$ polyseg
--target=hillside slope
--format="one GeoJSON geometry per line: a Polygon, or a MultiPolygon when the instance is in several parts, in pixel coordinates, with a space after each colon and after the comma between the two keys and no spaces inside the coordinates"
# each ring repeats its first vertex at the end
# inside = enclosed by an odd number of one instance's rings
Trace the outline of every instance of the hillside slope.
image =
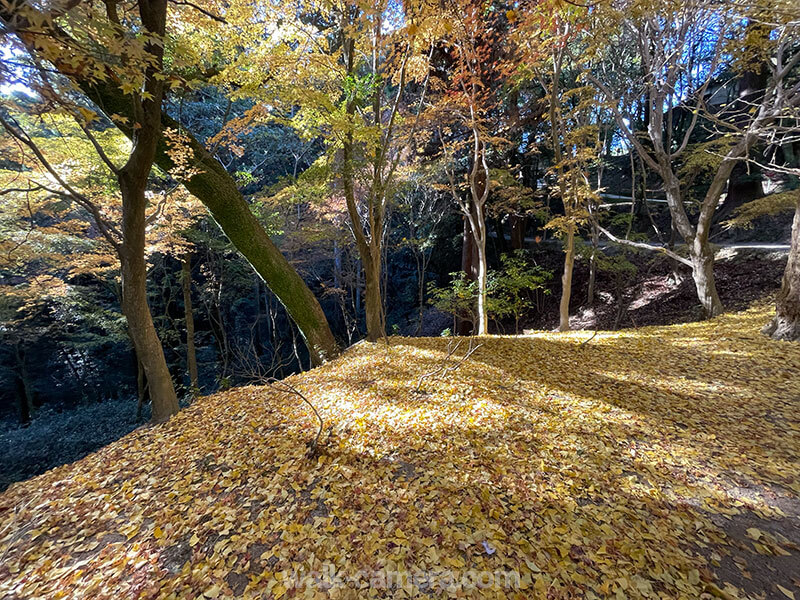
{"type": "Polygon", "coordinates": [[[592,335],[586,332],[486,338],[464,364],[465,341],[445,364],[454,370],[419,378],[444,365],[449,339],[393,338],[390,345],[361,343],[333,363],[289,379],[320,411],[325,422],[319,456],[307,458],[307,443],[317,433],[314,415],[298,397],[269,387],[244,387],[200,399],[165,425],[136,431],[84,459],[9,488],[0,498],[0,598],[223,598],[338,597],[667,598],[800,596],[800,345],[768,341],[758,334],[768,309],[756,308],[709,322],[592,335]]]}

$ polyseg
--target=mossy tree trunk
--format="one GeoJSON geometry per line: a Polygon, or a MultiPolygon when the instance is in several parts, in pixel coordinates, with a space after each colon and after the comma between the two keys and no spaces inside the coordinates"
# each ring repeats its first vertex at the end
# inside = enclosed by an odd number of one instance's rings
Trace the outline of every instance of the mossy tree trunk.
{"type": "MultiPolygon", "coordinates": [[[[307,285],[274,244],[251,210],[232,177],[212,154],[177,122],[166,115],[161,114],[161,130],[170,129],[181,132],[187,140],[187,145],[192,154],[188,162],[201,171],[184,182],[185,188],[207,206],[214,219],[240,253],[244,256],[279,299],[300,330],[308,347],[312,362],[318,364],[339,354],[339,349],[320,305],[307,285]]],[[[115,115],[127,118],[131,124],[136,121],[130,98],[123,93],[116,75],[109,68],[105,79],[99,79],[69,59],[71,45],[67,33],[45,19],[44,23],[52,43],[49,50],[38,50],[35,35],[27,30],[28,19],[19,10],[23,7],[33,15],[40,12],[25,2],[24,6],[16,5],[17,10],[0,7],[0,17],[3,21],[17,24],[11,29],[34,52],[50,61],[58,71],[70,78],[107,118],[115,115]]],[[[162,135],[157,141],[154,162],[166,172],[175,166],[169,155],[166,141],[162,135]]],[[[124,134],[131,138],[135,135],[133,128],[116,119],[116,123],[124,134]]]]}
{"type": "MultiPolygon", "coordinates": [[[[204,203],[217,223],[236,248],[248,261],[270,289],[278,298],[298,327],[308,348],[312,363],[317,365],[338,355],[339,349],[320,304],[302,278],[273,243],[266,231],[255,216],[239,191],[234,180],[217,160],[207,152],[198,141],[191,137],[190,146],[202,172],[185,182],[186,189],[204,203]]],[[[168,169],[173,165],[162,139],[156,161],[161,168],[168,169]]],[[[178,124],[168,118],[164,118],[165,125],[177,128],[178,124]]]]}

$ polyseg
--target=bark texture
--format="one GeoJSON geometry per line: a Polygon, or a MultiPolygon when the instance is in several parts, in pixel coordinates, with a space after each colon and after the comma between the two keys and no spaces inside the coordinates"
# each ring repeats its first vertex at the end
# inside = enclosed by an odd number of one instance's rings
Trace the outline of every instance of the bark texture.
{"type": "Polygon", "coordinates": [[[708,242],[695,239],[690,251],[690,259],[692,263],[692,275],[698,299],[702,306],[704,315],[708,318],[716,316],[723,312],[723,306],[717,291],[714,274],[714,253],[708,242]]]}
{"type": "MultiPolygon", "coordinates": [[[[338,355],[339,349],[320,305],[307,285],[274,244],[251,210],[234,181],[219,161],[175,120],[162,113],[161,129],[173,129],[182,133],[189,139],[187,144],[193,155],[189,161],[201,171],[183,183],[187,190],[204,203],[221,229],[279,299],[297,325],[308,347],[312,362],[317,365],[338,355]]],[[[45,20],[48,35],[65,49],[62,53],[55,49],[43,56],[52,63],[57,70],[71,79],[106,117],[117,115],[127,118],[129,124],[137,121],[130,98],[121,91],[119,81],[110,69],[104,74],[106,79],[98,79],[95,74],[84,71],[81,65],[69,59],[72,46],[68,34],[50,21],[45,20]]],[[[14,7],[0,7],[0,17],[18,37],[36,53],[42,55],[42,51],[37,50],[36,36],[27,31],[28,20],[19,9],[23,8],[34,14],[39,11],[25,1],[14,7]]],[[[166,171],[174,167],[165,138],[161,135],[157,140],[154,163],[166,171]]],[[[126,136],[133,138],[135,129],[116,120],[117,125],[126,136]]]]}
{"type": "Polygon", "coordinates": [[[569,308],[571,296],[572,279],[574,263],[574,242],[575,234],[574,227],[571,226],[566,235],[565,246],[565,251],[564,268],[562,276],[562,293],[559,308],[559,331],[570,331],[569,314],[569,308]]]}
{"type": "Polygon", "coordinates": [[[793,223],[790,251],[782,282],[781,288],[776,301],[776,314],[772,321],[764,328],[763,332],[774,339],[800,341],[800,196],[798,196],[793,223]]]}
{"type": "MultiPolygon", "coordinates": [[[[122,199],[122,245],[117,249],[121,264],[122,307],[137,354],[148,382],[152,406],[152,422],[164,422],[179,410],[177,397],[150,311],[147,298],[147,268],[145,263],[147,187],[161,133],[161,103],[163,96],[163,82],[156,77],[163,61],[163,45],[150,43],[144,47],[153,58],[152,66],[148,67],[144,87],[150,98],[129,96],[127,101],[137,118],[132,150],[126,163],[117,173],[122,199]]],[[[166,0],[139,0],[138,6],[143,26],[146,31],[161,39],[164,35],[166,19],[166,0]]]]}

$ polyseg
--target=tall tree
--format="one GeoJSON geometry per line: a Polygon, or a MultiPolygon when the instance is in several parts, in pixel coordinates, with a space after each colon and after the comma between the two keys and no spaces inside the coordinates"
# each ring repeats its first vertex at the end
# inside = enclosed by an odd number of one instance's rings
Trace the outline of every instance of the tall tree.
{"type": "MultiPolygon", "coordinates": [[[[591,70],[586,71],[587,78],[601,91],[614,115],[619,130],[653,172],[657,173],[662,180],[674,227],[687,244],[689,258],[675,257],[691,268],[697,294],[707,318],[718,315],[723,310],[714,279],[714,256],[709,237],[714,215],[733,169],[746,158],[762,132],[770,127],[789,99],[782,94],[782,84],[789,72],[785,65],[775,71],[765,92],[732,126],[729,120],[715,120],[722,130],[713,147],[700,150],[716,155],[719,159],[711,180],[700,202],[696,218],[692,219],[686,205],[688,200],[686,187],[680,176],[679,161],[691,153],[702,116],[713,119],[713,114],[706,107],[707,95],[719,81],[720,69],[730,64],[740,50],[729,44],[730,38],[743,33],[749,15],[770,9],[757,3],[745,7],[708,0],[693,3],[632,0],[621,5],[596,12],[595,28],[597,38],[612,36],[630,37],[636,41],[643,74],[638,80],[625,82],[629,89],[627,100],[614,92],[611,85],[591,70]],[[626,111],[631,95],[646,99],[647,143],[632,128],[634,116],[626,111]],[[681,132],[676,127],[678,112],[689,115],[681,132]]],[[[780,41],[770,43],[787,44],[792,32],[779,28],[780,41]]]]}
{"type": "MultiPolygon", "coordinates": [[[[629,94],[646,100],[647,145],[630,125],[635,119],[624,110],[631,104],[613,92],[608,82],[603,82],[590,70],[586,75],[602,92],[614,113],[619,130],[652,170],[661,177],[674,225],[689,247],[689,259],[681,261],[691,267],[698,297],[706,315],[711,318],[723,310],[716,288],[713,270],[713,251],[708,241],[712,219],[719,196],[720,186],[726,184],[729,172],[727,166],[718,173],[718,178],[704,200],[694,225],[684,204],[687,199],[679,177],[677,159],[686,152],[698,121],[698,115],[708,89],[717,74],[726,38],[731,27],[731,15],[719,10],[716,2],[704,0],[691,5],[675,2],[658,3],[634,0],[603,12],[595,22],[597,35],[609,36],[609,21],[620,37],[631,36],[636,42],[642,67],[642,77],[637,81],[629,81],[629,94]],[[691,122],[679,139],[675,139],[673,115],[679,107],[692,113],[691,122]],[[710,43],[699,43],[707,38],[710,43]]],[[[745,149],[744,145],[735,149],[727,163],[731,170],[745,149]]]]}
{"type": "Polygon", "coordinates": [[[161,131],[161,107],[164,89],[163,65],[167,8],[167,0],[139,0],[136,11],[120,16],[115,5],[109,11],[110,28],[106,30],[93,28],[87,19],[83,24],[101,39],[90,38],[89,44],[101,43],[104,37],[108,48],[116,52],[111,60],[104,58],[91,61],[96,65],[111,65],[130,88],[125,98],[134,117],[132,145],[122,166],[117,166],[91,132],[92,113],[78,105],[73,105],[57,91],[43,69],[39,70],[38,94],[60,108],[72,111],[96,150],[98,157],[115,176],[121,196],[122,212],[119,230],[103,216],[95,203],[68,183],[49,162],[31,137],[14,122],[0,116],[0,123],[8,133],[28,148],[60,186],[61,191],[91,211],[98,226],[116,250],[120,263],[122,311],[126,318],[130,335],[147,380],[152,406],[152,421],[157,422],[165,421],[179,410],[174,387],[148,304],[145,254],[148,200],[147,196],[148,184],[161,131]],[[122,24],[123,20],[131,24],[128,30],[122,24]]]}
{"type": "Polygon", "coordinates": [[[164,92],[163,64],[167,10],[167,0],[138,0],[139,15],[145,36],[149,38],[144,47],[147,61],[140,90],[129,95],[134,115],[132,149],[127,161],[119,170],[108,164],[116,173],[122,197],[122,243],[119,248],[122,286],[122,307],[127,319],[138,357],[145,371],[152,403],[152,421],[159,422],[166,420],[178,411],[177,397],[159,338],[154,327],[147,300],[147,271],[145,259],[147,184],[155,160],[157,145],[161,135],[161,108],[164,92]]]}
{"type": "MultiPolygon", "coordinates": [[[[280,300],[298,326],[309,350],[312,361],[317,364],[336,356],[339,350],[321,307],[311,291],[300,276],[281,253],[250,209],[233,178],[205,147],[174,119],[162,113],[160,131],[181,132],[183,162],[193,166],[192,175],[182,182],[189,191],[205,204],[222,230],[280,300]]],[[[134,137],[136,120],[132,105],[128,100],[129,82],[123,81],[107,66],[93,61],[78,61],[68,58],[81,52],[82,46],[70,32],[82,31],[63,26],[63,22],[69,23],[77,3],[72,1],[49,12],[42,11],[25,0],[19,0],[11,3],[0,5],[0,15],[6,34],[14,35],[41,63],[49,63],[60,73],[70,78],[87,97],[130,138],[134,137]]],[[[170,151],[166,138],[162,134],[156,141],[155,163],[165,172],[176,168],[175,153],[170,151]]],[[[104,14],[95,13],[94,22],[109,27],[104,14]]]]}
{"type": "Polygon", "coordinates": [[[491,130],[494,122],[492,112],[498,105],[504,81],[508,74],[512,60],[504,53],[498,54],[504,35],[508,32],[506,15],[493,6],[471,0],[454,0],[446,4],[445,24],[441,43],[445,48],[447,71],[443,78],[443,83],[429,111],[428,118],[435,126],[437,136],[443,150],[451,196],[463,214],[465,221],[465,239],[463,265],[471,265],[473,247],[475,254],[475,280],[477,284],[477,334],[488,334],[487,295],[487,279],[488,275],[486,205],[492,190],[492,183],[488,155],[492,147],[501,145],[506,141],[491,130]],[[466,160],[463,178],[458,176],[459,162],[466,160]]]}
{"type": "Polygon", "coordinates": [[[340,3],[312,0],[286,6],[273,15],[281,34],[265,39],[256,33],[247,44],[260,48],[257,59],[234,60],[222,76],[236,87],[236,97],[249,97],[259,102],[248,115],[250,121],[282,121],[292,126],[305,137],[324,140],[334,189],[330,193],[343,195],[356,245],[364,272],[367,338],[374,341],[385,334],[384,302],[382,284],[384,241],[389,223],[388,212],[394,191],[397,168],[412,141],[419,101],[424,97],[428,75],[426,51],[430,48],[429,38],[423,35],[413,3],[401,5],[381,0],[365,3],[347,1],[340,3]]]}
{"type": "Polygon", "coordinates": [[[569,312],[575,256],[575,241],[579,225],[587,219],[587,206],[594,197],[588,178],[588,169],[596,151],[596,128],[592,123],[593,92],[578,81],[584,56],[574,56],[584,53],[581,34],[585,34],[586,7],[557,1],[551,2],[538,2],[535,11],[528,6],[524,16],[517,19],[514,36],[521,58],[518,67],[518,77],[535,82],[545,92],[542,104],[546,107],[549,144],[553,156],[549,173],[552,181],[550,196],[558,199],[563,207],[563,215],[557,215],[544,227],[559,231],[563,239],[564,261],[562,276],[562,291],[559,307],[559,331],[570,330],[569,312]]]}

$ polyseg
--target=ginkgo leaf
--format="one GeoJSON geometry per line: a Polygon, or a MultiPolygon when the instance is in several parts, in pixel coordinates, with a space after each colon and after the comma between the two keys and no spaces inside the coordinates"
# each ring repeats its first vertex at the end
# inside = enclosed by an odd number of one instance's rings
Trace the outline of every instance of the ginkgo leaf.
{"type": "MultiPolygon", "coordinates": [[[[420,390],[416,381],[448,359],[448,338],[390,338],[387,343],[359,343],[334,361],[286,380],[314,402],[326,425],[318,457],[309,460],[307,443],[318,428],[312,409],[276,386],[241,387],[200,398],[163,425],[139,429],[98,452],[11,487],[0,496],[0,506],[20,506],[0,513],[4,582],[21,597],[135,598],[144,579],[153,598],[304,597],[307,591],[294,587],[294,573],[334,569],[349,577],[362,576],[357,590],[369,592],[369,577],[415,568],[425,573],[513,573],[519,587],[496,590],[499,598],[649,598],[702,598],[718,590],[727,597],[748,597],[729,586],[714,585],[714,562],[732,555],[747,585],[776,589],[754,569],[748,580],[742,540],[762,546],[764,562],[798,551],[767,522],[733,537],[718,526],[734,509],[743,518],[782,521],[767,488],[795,494],[800,424],[800,348],[763,338],[757,333],[770,312],[766,305],[706,322],[611,332],[533,332],[523,337],[484,336],[474,353],[447,376],[428,377],[420,390]],[[80,576],[63,577],[79,564],[80,576]],[[36,536],[23,527],[35,522],[36,536]],[[746,483],[749,495],[736,494],[746,483]]],[[[404,584],[383,597],[427,598],[423,588],[404,584]]],[[[486,598],[485,590],[460,590],[462,598],[486,598]]],[[[326,595],[312,588],[309,597],[326,595]]]]}
{"type": "Polygon", "coordinates": [[[784,587],[779,584],[776,584],[776,588],[783,593],[783,595],[792,600],[795,600],[795,596],[794,592],[791,591],[784,587]]]}

